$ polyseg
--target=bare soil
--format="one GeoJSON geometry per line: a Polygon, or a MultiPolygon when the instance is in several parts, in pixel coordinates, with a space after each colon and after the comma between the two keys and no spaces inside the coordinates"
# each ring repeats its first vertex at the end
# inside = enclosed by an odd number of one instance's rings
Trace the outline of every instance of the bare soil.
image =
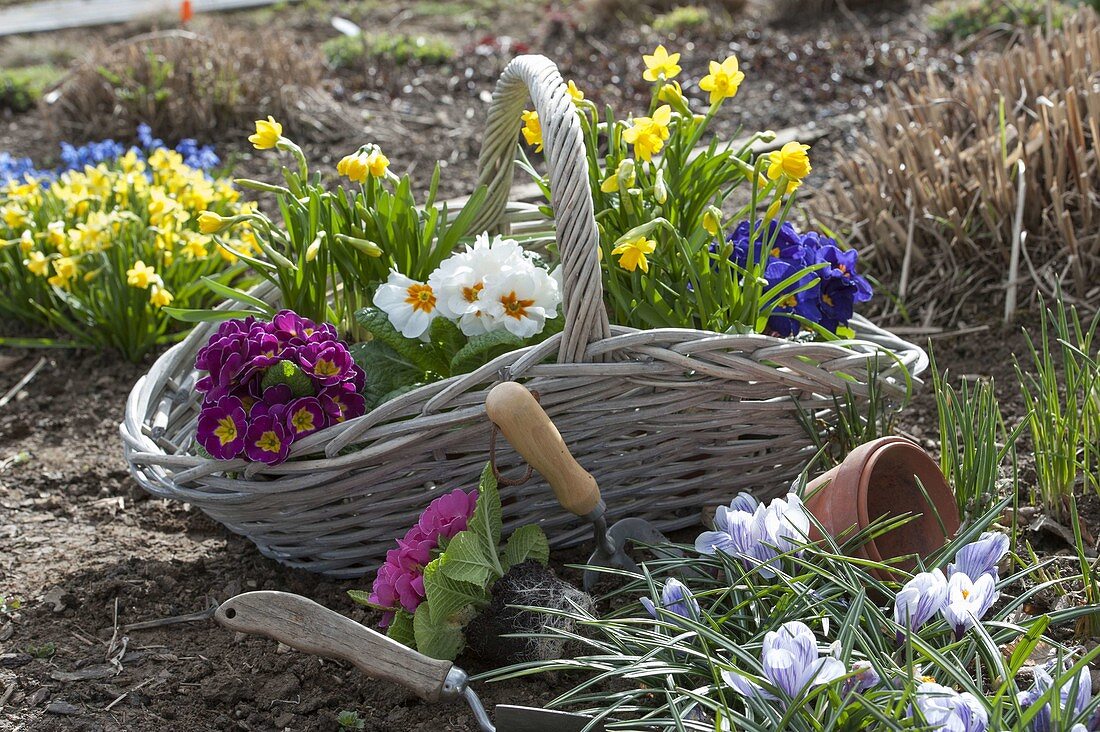
{"type": "MultiPolygon", "coordinates": [[[[142,629],[127,626],[200,613],[242,590],[276,589],[300,593],[368,624],[378,619],[349,601],[344,592],[370,583],[335,581],[281,567],[189,506],[151,498],[128,476],[116,433],[129,388],[150,364],[130,365],[113,356],[69,351],[29,352],[0,349],[0,395],[7,391],[44,356],[48,363],[0,412],[0,598],[19,598],[23,606],[0,619],[0,730],[334,730],[340,710],[356,710],[368,731],[476,730],[466,707],[432,707],[391,684],[370,681],[350,667],[289,651],[261,638],[235,637],[205,618],[142,629]]],[[[446,193],[467,193],[474,173],[480,127],[493,81],[509,55],[529,49],[546,52],[596,100],[639,109],[649,100],[641,81],[639,52],[660,40],[647,28],[615,24],[602,33],[578,28],[570,11],[514,13],[508,3],[483,8],[492,29],[460,20],[423,11],[414,3],[402,14],[368,3],[354,19],[377,30],[424,27],[452,38],[460,53],[454,63],[441,68],[392,68],[331,75],[328,92],[364,117],[339,140],[304,141],[311,157],[331,161],[366,140],[380,140],[398,168],[416,167],[426,179],[433,160],[446,160],[446,193]]],[[[828,19],[793,30],[779,30],[751,18],[715,33],[665,41],[684,49],[686,78],[699,79],[707,59],[736,51],[749,77],[721,133],[829,120],[873,103],[876,90],[911,64],[962,66],[968,61],[928,36],[918,11],[828,19]]],[[[1024,413],[1014,387],[1010,356],[1025,347],[1017,329],[939,338],[935,346],[940,363],[958,376],[994,376],[1010,422],[1024,413]]],[[[0,121],[0,150],[39,157],[56,151],[43,111],[0,121]]],[[[478,688],[486,703],[544,704],[578,679],[543,677],[478,688]]],[[[275,22],[319,41],[334,34],[314,2],[309,10],[292,6],[280,15],[238,15],[232,22],[275,22]]],[[[935,449],[935,402],[927,388],[903,415],[901,428],[935,449]]],[[[228,131],[222,149],[236,157],[239,173],[260,177],[273,174],[271,158],[253,156],[240,131],[228,131]]],[[[829,159],[852,141],[849,122],[815,148],[815,170],[827,175],[829,159]]],[[[556,556],[557,566],[580,557],[556,556]]]]}

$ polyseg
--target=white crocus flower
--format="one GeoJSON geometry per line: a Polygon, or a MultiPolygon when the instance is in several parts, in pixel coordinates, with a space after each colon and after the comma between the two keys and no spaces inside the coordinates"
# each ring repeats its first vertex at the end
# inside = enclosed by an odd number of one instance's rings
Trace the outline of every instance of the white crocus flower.
{"type": "Polygon", "coordinates": [[[408,277],[395,271],[391,271],[386,283],[380,286],[376,292],[373,301],[375,306],[386,312],[392,325],[404,336],[411,339],[419,338],[426,339],[431,322],[439,313],[437,306],[437,297],[431,285],[415,281],[408,277]]]}

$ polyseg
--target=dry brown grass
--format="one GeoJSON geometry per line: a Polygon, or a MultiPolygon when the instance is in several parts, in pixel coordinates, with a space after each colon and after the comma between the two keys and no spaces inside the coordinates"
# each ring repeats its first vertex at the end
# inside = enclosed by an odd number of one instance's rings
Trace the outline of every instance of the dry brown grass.
{"type": "Polygon", "coordinates": [[[198,32],[168,31],[145,34],[119,43],[94,47],[79,61],[59,89],[59,96],[47,106],[47,117],[68,140],[113,135],[130,137],[137,124],[144,121],[166,139],[192,137],[205,141],[237,137],[250,128],[252,120],[274,114],[291,133],[306,139],[324,131],[338,112],[336,103],[318,88],[324,66],[314,50],[296,43],[292,37],[272,32],[238,31],[218,25],[198,32]]]}
{"type": "MultiPolygon", "coordinates": [[[[976,292],[1003,304],[1005,283],[1011,278],[1014,242],[1019,242],[1016,270],[1022,283],[1030,279],[1048,294],[1060,284],[1074,299],[1096,301],[1099,290],[1094,283],[1100,271],[1100,174],[1096,146],[1100,131],[1100,22],[1092,11],[1083,10],[1049,39],[1039,33],[1016,48],[980,61],[971,73],[955,78],[920,72],[889,89],[887,106],[869,120],[869,131],[851,159],[841,165],[838,184],[812,204],[822,223],[849,236],[849,242],[865,251],[874,272],[896,286],[909,308],[961,303],[976,292]]],[[[1015,295],[1009,293],[1007,310],[1013,309],[1015,295]]]]}

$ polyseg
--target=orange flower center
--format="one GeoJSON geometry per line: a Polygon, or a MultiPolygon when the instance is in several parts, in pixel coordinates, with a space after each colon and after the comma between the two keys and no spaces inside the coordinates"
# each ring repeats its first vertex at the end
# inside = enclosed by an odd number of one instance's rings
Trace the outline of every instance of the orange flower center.
{"type": "Polygon", "coordinates": [[[462,293],[465,300],[470,303],[475,302],[480,292],[484,287],[483,283],[479,282],[471,287],[465,287],[462,289],[462,293]]]}
{"type": "Polygon", "coordinates": [[[417,283],[407,287],[407,292],[406,303],[410,304],[414,311],[418,310],[429,313],[434,310],[436,302],[436,298],[430,285],[417,283]]]}
{"type": "Polygon", "coordinates": [[[500,298],[500,301],[504,307],[505,314],[516,319],[521,319],[527,315],[527,308],[533,306],[536,300],[531,299],[519,299],[514,291],[500,298]]]}

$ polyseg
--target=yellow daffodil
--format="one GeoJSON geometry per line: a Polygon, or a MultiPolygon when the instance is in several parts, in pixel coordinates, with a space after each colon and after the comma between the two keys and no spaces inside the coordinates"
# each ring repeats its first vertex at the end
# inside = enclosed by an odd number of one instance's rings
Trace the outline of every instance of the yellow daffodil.
{"type": "Polygon", "coordinates": [[[147,265],[141,260],[137,260],[132,268],[127,271],[127,284],[140,289],[148,289],[151,284],[160,284],[160,278],[153,267],[147,265]]]}
{"type": "Polygon", "coordinates": [[[389,160],[379,149],[375,148],[369,150],[361,149],[355,153],[346,156],[339,161],[336,167],[338,174],[345,176],[354,182],[364,183],[368,176],[378,178],[384,177],[389,165],[389,160]]]}
{"type": "Polygon", "coordinates": [[[164,307],[170,305],[174,297],[168,290],[161,286],[154,284],[151,289],[149,301],[154,307],[164,307]]]}
{"type": "Polygon", "coordinates": [[[188,241],[182,249],[183,254],[191,259],[201,259],[207,257],[208,251],[205,244],[209,241],[208,237],[198,236],[188,237],[188,241]]]}
{"type": "Polygon", "coordinates": [[[567,92],[573,101],[575,105],[577,105],[584,100],[585,96],[583,91],[578,88],[573,80],[569,80],[567,84],[567,92]]]}
{"type": "Polygon", "coordinates": [[[201,233],[210,235],[219,233],[229,226],[231,222],[227,219],[211,211],[203,211],[198,218],[198,226],[201,233]]]}
{"type": "Polygon", "coordinates": [[[281,124],[276,121],[272,116],[268,116],[267,120],[259,120],[255,121],[256,132],[248,138],[255,148],[261,150],[274,148],[281,137],[283,129],[281,124]]]}
{"type": "Polygon", "coordinates": [[[56,248],[60,248],[66,245],[68,237],[65,222],[61,220],[50,222],[47,226],[47,240],[50,245],[56,248]]]}
{"type": "Polygon", "coordinates": [[[654,253],[656,242],[648,239],[643,235],[635,239],[621,243],[612,250],[612,254],[620,257],[619,264],[623,269],[632,272],[639,268],[648,274],[649,266],[647,255],[654,253]]]}
{"type": "Polygon", "coordinates": [[[542,152],[543,148],[543,140],[541,126],[537,111],[532,111],[524,110],[522,114],[522,120],[524,124],[522,131],[523,136],[528,145],[534,146],[534,152],[542,152]]]}
{"type": "Polygon", "coordinates": [[[0,218],[7,227],[11,229],[18,229],[27,225],[29,217],[27,211],[20,207],[15,205],[8,205],[0,209],[0,218]]]}
{"type": "Polygon", "coordinates": [[[76,263],[74,259],[70,257],[62,257],[52,261],[54,270],[56,274],[47,280],[49,284],[64,289],[68,289],[77,272],[76,263]]]}
{"type": "Polygon", "coordinates": [[[772,180],[777,180],[782,176],[787,176],[789,181],[799,182],[809,174],[812,169],[807,152],[811,147],[797,142],[788,142],[780,150],[770,153],[767,175],[772,180]]]}
{"type": "Polygon", "coordinates": [[[681,68],[677,63],[680,58],[680,53],[669,54],[663,45],[658,45],[652,55],[643,55],[643,60],[647,68],[643,73],[643,78],[647,81],[654,82],[660,80],[671,80],[680,73],[681,68]]]}
{"type": "Polygon", "coordinates": [[[32,251],[28,254],[28,258],[24,260],[24,264],[29,271],[36,276],[44,277],[48,274],[49,260],[41,251],[32,251]]]}
{"type": "Polygon", "coordinates": [[[19,240],[20,251],[24,254],[28,253],[33,249],[35,244],[33,235],[29,229],[23,231],[19,240]]]}
{"type": "Polygon", "coordinates": [[[667,104],[661,106],[653,113],[653,117],[641,117],[633,119],[630,127],[623,131],[622,138],[625,142],[634,146],[635,156],[644,161],[651,160],[653,156],[661,150],[665,141],[669,138],[669,125],[671,121],[671,107],[667,104]]]}
{"type": "Polygon", "coordinates": [[[731,98],[735,96],[744,78],[744,73],[739,70],[737,57],[731,55],[721,63],[712,60],[709,65],[709,74],[699,81],[700,89],[710,93],[710,101],[712,105],[724,99],[731,98]]]}

